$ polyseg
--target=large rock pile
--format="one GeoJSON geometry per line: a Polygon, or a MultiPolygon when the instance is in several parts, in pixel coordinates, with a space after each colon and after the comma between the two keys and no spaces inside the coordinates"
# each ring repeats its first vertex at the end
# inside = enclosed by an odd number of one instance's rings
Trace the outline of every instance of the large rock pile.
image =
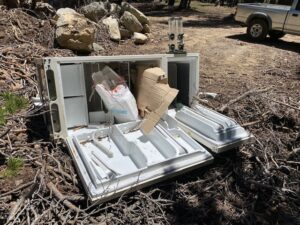
{"type": "MultiPolygon", "coordinates": [[[[97,41],[99,37],[99,33],[100,32],[95,32],[101,28],[103,32],[108,32],[109,38],[113,41],[119,42],[121,40],[132,38],[135,44],[145,44],[148,40],[150,36],[150,23],[148,18],[140,11],[125,1],[120,5],[113,3],[111,3],[107,0],[96,1],[82,7],[77,12],[70,8],[61,8],[57,11],[48,3],[52,3],[55,1],[41,0],[34,1],[30,0],[0,0],[0,5],[3,4],[9,8],[28,6],[30,6],[31,11],[35,11],[35,14],[41,19],[47,19],[53,16],[56,24],[55,38],[60,47],[77,51],[86,52],[97,51],[101,51],[102,48],[96,44],[95,35],[97,33],[97,41]]],[[[103,33],[102,37],[107,37],[103,33]]]]}
{"type": "Polygon", "coordinates": [[[142,12],[125,2],[121,6],[114,3],[105,2],[99,1],[101,2],[93,2],[79,9],[79,12],[68,8],[59,9],[56,14],[55,18],[56,22],[56,38],[57,42],[61,47],[79,51],[89,52],[96,49],[92,46],[95,46],[94,39],[96,26],[103,24],[107,27],[109,34],[111,40],[116,41],[132,38],[135,44],[145,44],[148,40],[150,32],[150,24],[149,20],[142,12]]]}
{"type": "MultiPolygon", "coordinates": [[[[106,25],[109,31],[110,38],[115,41],[119,41],[122,39],[126,39],[131,37],[142,36],[144,37],[145,35],[140,35],[150,33],[149,19],[141,12],[137,9],[130,5],[129,3],[123,2],[121,6],[114,3],[110,4],[107,0],[107,2],[94,2],[81,8],[80,11],[88,18],[93,21],[97,23],[102,23],[106,25]]],[[[134,43],[146,43],[146,41],[139,41],[134,43]]],[[[147,40],[149,35],[146,36],[147,40]]]]}

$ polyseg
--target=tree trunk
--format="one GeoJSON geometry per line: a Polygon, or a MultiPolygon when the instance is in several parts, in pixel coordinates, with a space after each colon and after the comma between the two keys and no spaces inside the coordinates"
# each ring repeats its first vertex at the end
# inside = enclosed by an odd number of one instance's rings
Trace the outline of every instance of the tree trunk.
{"type": "Polygon", "coordinates": [[[168,0],[168,6],[174,6],[175,2],[175,0],[168,0]]]}
{"type": "Polygon", "coordinates": [[[186,9],[188,6],[188,0],[181,0],[178,8],[179,10],[182,9],[186,9]]]}

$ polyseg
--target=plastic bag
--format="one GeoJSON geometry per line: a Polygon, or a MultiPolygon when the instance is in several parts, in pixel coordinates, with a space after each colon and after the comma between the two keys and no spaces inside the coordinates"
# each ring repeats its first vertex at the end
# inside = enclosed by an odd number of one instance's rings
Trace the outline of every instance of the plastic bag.
{"type": "Polygon", "coordinates": [[[106,107],[112,114],[119,123],[134,121],[138,120],[138,111],[136,101],[123,79],[119,76],[109,67],[105,66],[103,70],[97,73],[93,74],[93,79],[95,84],[95,88],[97,92],[100,96],[106,107]]]}

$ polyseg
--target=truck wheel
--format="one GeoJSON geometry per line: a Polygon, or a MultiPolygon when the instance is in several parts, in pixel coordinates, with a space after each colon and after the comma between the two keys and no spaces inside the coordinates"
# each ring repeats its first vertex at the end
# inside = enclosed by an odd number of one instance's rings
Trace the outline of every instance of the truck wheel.
{"type": "Polygon", "coordinates": [[[271,31],[270,30],[269,35],[271,39],[276,39],[274,40],[281,38],[285,35],[285,33],[280,31],[271,31]]]}
{"type": "Polygon", "coordinates": [[[266,21],[261,19],[253,19],[249,24],[247,28],[247,33],[250,38],[256,41],[261,41],[265,39],[267,35],[268,31],[268,25],[266,21]]]}

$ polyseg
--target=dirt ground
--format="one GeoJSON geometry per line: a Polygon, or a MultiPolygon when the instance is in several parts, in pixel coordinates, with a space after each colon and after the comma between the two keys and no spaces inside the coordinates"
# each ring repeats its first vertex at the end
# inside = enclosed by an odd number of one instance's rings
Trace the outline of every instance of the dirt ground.
{"type": "MultiPolygon", "coordinates": [[[[300,224],[300,175],[299,171],[300,143],[300,37],[288,35],[277,41],[267,40],[261,43],[252,43],[245,34],[245,28],[234,22],[231,14],[233,9],[205,6],[191,10],[173,14],[163,11],[147,11],[151,21],[152,38],[146,45],[136,46],[129,40],[117,44],[111,43],[106,45],[104,55],[163,53],[167,51],[167,21],[170,15],[182,16],[184,21],[186,51],[200,53],[200,87],[202,92],[213,92],[219,95],[214,99],[199,95],[202,104],[231,116],[255,135],[255,141],[225,154],[215,155],[215,163],[211,166],[196,170],[179,177],[152,186],[98,206],[91,206],[87,201],[86,197],[66,148],[62,145],[53,145],[43,133],[45,128],[42,120],[31,116],[9,119],[7,126],[12,131],[0,139],[0,158],[12,154],[26,159],[27,178],[23,172],[10,181],[0,178],[0,223],[5,221],[16,202],[24,193],[20,191],[5,194],[20,185],[30,183],[28,177],[35,178],[32,186],[28,185],[30,191],[38,189],[31,197],[27,197],[15,221],[26,221],[31,216],[38,223],[68,222],[75,225],[77,221],[87,224],[223,224],[300,224]],[[81,209],[85,209],[84,213],[70,210],[63,200],[57,200],[49,189],[49,182],[54,183],[65,198],[81,209]],[[222,106],[247,92],[250,93],[223,110],[222,106]],[[26,208],[29,203],[35,210],[26,208]],[[28,130],[25,135],[19,130],[28,130]]],[[[12,71],[10,79],[1,77],[2,87],[9,88],[10,80],[22,75],[30,85],[15,91],[28,97],[36,94],[36,87],[29,78],[34,76],[33,58],[38,56],[59,55],[73,55],[73,52],[48,48],[49,39],[35,34],[38,40],[45,40],[46,45],[29,47],[27,43],[8,39],[11,46],[0,41],[0,52],[4,61],[0,63],[1,68],[12,71]],[[7,61],[16,55],[15,50],[19,50],[16,61],[7,61]],[[18,60],[27,59],[19,68],[18,60]]],[[[0,128],[0,137],[5,129],[0,128]]],[[[27,113],[33,112],[31,106],[27,113]]]]}
{"type": "Polygon", "coordinates": [[[185,43],[188,52],[200,53],[200,83],[202,91],[213,92],[225,95],[230,99],[239,93],[243,93],[249,89],[274,85],[282,90],[294,90],[293,94],[297,103],[299,98],[300,60],[300,36],[288,35],[281,39],[276,41],[268,39],[261,43],[254,43],[249,40],[245,33],[247,29],[236,23],[230,14],[232,10],[228,9],[227,13],[217,14],[206,13],[210,10],[206,8],[204,12],[194,11],[190,12],[167,14],[164,16],[151,16],[153,34],[153,38],[149,44],[131,49],[120,49],[115,52],[126,54],[155,53],[159,53],[166,52],[168,44],[167,35],[168,28],[167,23],[169,16],[173,15],[182,16],[184,21],[185,43]],[[287,79],[295,82],[282,82],[287,79]]]}
{"type": "MultiPolygon", "coordinates": [[[[245,33],[247,29],[233,20],[231,9],[223,8],[219,14],[214,7],[208,7],[177,13],[161,15],[151,12],[153,40],[147,45],[125,50],[131,54],[154,53],[166,52],[167,48],[167,24],[168,16],[174,15],[183,17],[186,48],[188,52],[200,53],[200,88],[202,92],[210,92],[217,93],[218,97],[214,100],[209,99],[208,106],[220,110],[220,106],[250,90],[270,89],[263,94],[256,94],[232,105],[226,113],[242,124],[255,135],[256,143],[243,146],[239,151],[225,155],[217,156],[215,167],[207,171],[203,170],[192,172],[184,179],[180,178],[175,182],[177,186],[173,190],[171,199],[175,199],[175,203],[170,208],[169,220],[173,224],[300,224],[299,203],[293,202],[299,200],[300,182],[293,183],[293,179],[299,180],[299,152],[295,156],[292,151],[299,151],[300,141],[300,40],[299,36],[287,35],[280,40],[275,41],[268,39],[261,43],[254,43],[250,41],[245,33]],[[278,186],[285,187],[290,186],[295,192],[293,197],[282,197],[282,193],[275,193],[278,186]],[[210,176],[218,178],[203,185],[198,185],[210,176]]],[[[116,53],[125,53],[121,49],[116,53]]]]}

